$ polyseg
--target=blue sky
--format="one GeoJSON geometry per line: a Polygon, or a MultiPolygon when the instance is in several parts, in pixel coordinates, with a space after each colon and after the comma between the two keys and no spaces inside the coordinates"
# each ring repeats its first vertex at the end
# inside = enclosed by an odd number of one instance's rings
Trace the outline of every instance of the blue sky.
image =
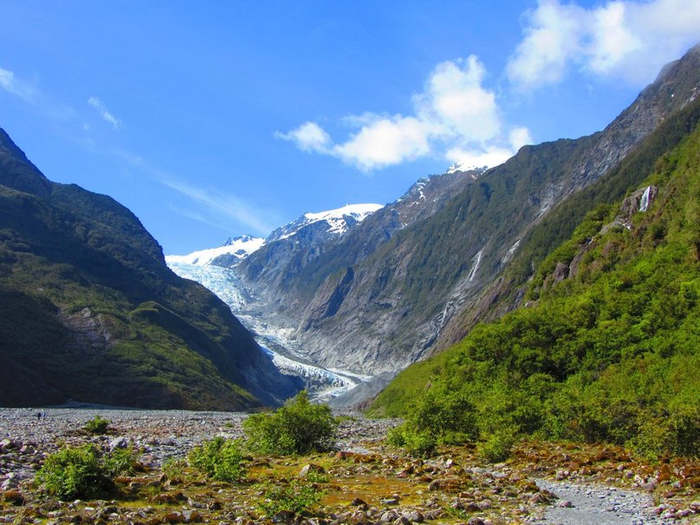
{"type": "Polygon", "coordinates": [[[89,190],[110,195],[131,209],[170,255],[220,245],[228,236],[264,234],[306,212],[316,212],[353,203],[391,203],[420,177],[445,171],[455,161],[477,166],[501,162],[524,144],[584,135],[601,129],[629,104],[666,62],[678,58],[700,39],[700,2],[681,0],[586,2],[493,0],[489,2],[385,0],[115,1],[60,1],[4,0],[0,20],[0,124],[50,180],[78,184],[89,190]]]}

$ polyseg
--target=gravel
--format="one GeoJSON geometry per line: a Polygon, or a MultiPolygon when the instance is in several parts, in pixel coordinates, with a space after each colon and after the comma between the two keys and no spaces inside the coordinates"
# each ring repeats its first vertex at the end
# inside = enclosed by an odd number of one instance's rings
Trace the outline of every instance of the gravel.
{"type": "Polygon", "coordinates": [[[547,490],[558,496],[559,500],[558,504],[548,508],[543,519],[537,523],[556,525],[656,525],[679,523],[674,519],[668,519],[656,514],[658,510],[649,494],[643,492],[590,484],[575,484],[538,479],[535,481],[539,487],[547,490]]]}

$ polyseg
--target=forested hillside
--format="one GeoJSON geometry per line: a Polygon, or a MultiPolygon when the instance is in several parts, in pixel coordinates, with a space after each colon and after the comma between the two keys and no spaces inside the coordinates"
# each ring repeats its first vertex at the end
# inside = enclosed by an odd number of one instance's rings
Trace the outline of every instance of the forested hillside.
{"type": "Polygon", "coordinates": [[[275,403],[294,393],[296,384],[280,374],[223,302],[197,283],[180,279],[166,267],[161,248],[131,212],[107,196],[95,194],[76,186],[51,183],[25,156],[4,131],[0,130],[0,386],[0,406],[22,406],[60,403],[69,400],[154,408],[198,408],[239,409],[275,403]]]}
{"type": "MultiPolygon", "coordinates": [[[[675,148],[652,159],[664,134],[653,137],[638,154],[652,162],[644,182],[634,185],[625,199],[611,205],[605,197],[589,212],[570,237],[546,257],[528,284],[525,306],[492,323],[477,325],[466,338],[439,356],[408,368],[376,399],[372,413],[409,417],[405,426],[394,438],[417,449],[428,449],[436,443],[467,439],[479,441],[484,454],[495,459],[504,457],[516,439],[527,435],[553,439],[624,444],[652,457],[667,454],[695,456],[700,450],[700,134],[697,103],[671,126],[685,136],[675,148]]],[[[590,189],[607,196],[612,185],[634,183],[633,179],[615,179],[635,167],[644,174],[645,166],[633,164],[590,189]]]]}

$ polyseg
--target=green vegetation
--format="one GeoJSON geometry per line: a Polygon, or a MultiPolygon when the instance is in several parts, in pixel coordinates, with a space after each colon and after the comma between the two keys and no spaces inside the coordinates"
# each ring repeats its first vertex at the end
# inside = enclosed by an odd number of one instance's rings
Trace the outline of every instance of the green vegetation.
{"type": "Polygon", "coordinates": [[[159,408],[240,410],[277,403],[277,399],[295,394],[295,384],[277,371],[260,353],[252,337],[234,317],[228,307],[200,285],[179,278],[166,267],[160,247],[131,212],[107,196],[94,194],[77,186],[51,183],[28,161],[4,132],[0,129],[0,382],[8,386],[0,391],[0,406],[52,405],[71,399],[107,404],[159,408]],[[249,392],[248,371],[255,370],[262,385],[249,392]]]}
{"type": "Polygon", "coordinates": [[[87,431],[96,434],[103,434],[107,431],[110,421],[98,415],[97,414],[94,418],[85,423],[83,428],[87,431]]]}
{"type": "MultiPolygon", "coordinates": [[[[219,435],[211,440],[205,442],[200,446],[193,449],[188,456],[189,463],[194,467],[204,473],[212,480],[231,482],[237,482],[244,478],[246,473],[242,463],[244,458],[241,440],[227,440],[219,435]]],[[[170,467],[175,477],[175,464],[170,467]]]]}
{"type": "Polygon", "coordinates": [[[620,206],[599,206],[591,211],[570,238],[544,260],[529,285],[530,304],[493,323],[479,325],[459,344],[433,359],[415,365],[403,373],[378,397],[371,411],[376,414],[407,416],[405,426],[398,432],[410,447],[411,439],[439,444],[456,440],[477,441],[483,456],[496,462],[506,457],[514,442],[523,435],[591,443],[604,442],[624,445],[649,458],[667,455],[700,456],[700,204],[700,131],[695,132],[655,163],[655,171],[644,183],[658,186],[660,193],[647,212],[632,213],[632,228],[613,227],[600,234],[602,226],[612,222],[620,206]],[[565,268],[566,274],[555,280],[553,273],[557,266],[565,268]]]}
{"type": "Polygon", "coordinates": [[[310,404],[306,390],[302,392],[274,412],[266,412],[252,415],[244,421],[244,429],[248,438],[248,446],[251,450],[265,454],[305,454],[315,451],[325,451],[330,449],[334,443],[336,427],[338,423],[327,405],[310,404]]]}
{"type": "Polygon", "coordinates": [[[66,447],[48,457],[36,478],[39,484],[51,495],[63,501],[72,500],[78,498],[90,498],[102,496],[111,492],[114,488],[114,480],[118,475],[131,472],[136,464],[132,453],[128,450],[117,450],[109,454],[101,454],[94,445],[86,444],[75,448],[66,447]]]}
{"type": "Polygon", "coordinates": [[[262,486],[263,495],[258,502],[258,507],[270,517],[274,516],[281,512],[289,512],[299,515],[310,510],[320,502],[324,494],[322,490],[319,490],[315,484],[299,480],[295,480],[287,485],[282,485],[278,483],[267,483],[262,486]]]}

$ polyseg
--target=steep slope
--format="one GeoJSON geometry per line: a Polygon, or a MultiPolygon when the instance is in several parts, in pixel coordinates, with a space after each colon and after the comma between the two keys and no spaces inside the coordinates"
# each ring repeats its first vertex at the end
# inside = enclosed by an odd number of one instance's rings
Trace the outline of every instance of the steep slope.
{"type": "Polygon", "coordinates": [[[383,206],[375,204],[362,204],[358,205],[348,205],[342,208],[319,213],[306,213],[290,224],[283,226],[272,232],[266,240],[266,245],[243,261],[237,273],[247,282],[259,284],[255,289],[263,294],[267,288],[282,289],[295,277],[299,270],[311,261],[319,257],[331,246],[337,242],[349,231],[353,229],[383,206]]]}
{"type": "MultiPolygon", "coordinates": [[[[456,437],[487,440],[485,449],[508,448],[517,435],[536,433],[549,438],[594,442],[605,441],[628,445],[649,456],[672,454],[696,456],[700,451],[700,125],[697,101],[694,109],[696,115],[676,147],[652,160],[653,173],[616,205],[603,204],[590,211],[571,237],[546,258],[527,287],[528,304],[496,322],[478,325],[461,343],[437,356],[406,369],[377,399],[372,410],[389,415],[412,415],[410,431],[438,440],[456,437]],[[427,420],[424,425],[418,415],[429,410],[434,418],[454,424],[443,433],[427,420]]],[[[654,146],[646,145],[648,156],[654,146]]]]}
{"type": "Polygon", "coordinates": [[[301,297],[309,304],[300,320],[297,338],[313,359],[329,366],[337,366],[371,374],[396,371],[427,354],[444,334],[450,319],[473,305],[513,257],[524,237],[562,200],[596,181],[631,153],[660,123],[693,101],[700,86],[700,48],[694,48],[682,59],[666,67],[657,80],[640,94],[636,101],[602,132],[575,140],[565,140],[525,147],[508,162],[489,171],[467,186],[433,215],[399,231],[387,240],[374,245],[362,260],[355,257],[356,249],[345,259],[320,257],[300,272],[305,278],[288,281],[286,290],[277,290],[281,303],[297,307],[301,297]]]}
{"type": "Polygon", "coordinates": [[[528,232],[519,244],[519,249],[501,276],[487,287],[478,300],[471,303],[457,315],[453,317],[443,331],[433,351],[439,351],[461,340],[477,322],[495,320],[518,305],[524,294],[527,282],[548,254],[569,237],[588,212],[600,205],[615,203],[621,199],[629,189],[637,187],[652,173],[659,158],[671,152],[700,122],[700,99],[696,99],[685,107],[666,118],[650,136],[631,154],[599,180],[561,202],[545,217],[528,232]]]}
{"type": "MultiPolygon", "coordinates": [[[[401,231],[441,210],[452,196],[471,184],[481,175],[480,171],[457,172],[435,176],[418,181],[397,201],[381,208],[347,230],[340,236],[317,243],[314,252],[307,248],[308,242],[282,244],[268,240],[267,246],[241,263],[236,272],[255,297],[249,308],[252,314],[269,319],[289,333],[297,349],[313,362],[325,364],[334,368],[357,370],[355,361],[342,363],[331,359],[325,360],[327,352],[314,352],[315,348],[304,335],[309,330],[298,330],[302,324],[308,327],[323,319],[334,315],[344,302],[344,295],[353,285],[351,267],[369,257],[401,231]]],[[[374,375],[374,370],[365,370],[369,375],[374,375]]]]}
{"type": "Polygon", "coordinates": [[[107,196],[93,194],[77,186],[52,183],[32,165],[4,131],[0,130],[0,371],[0,405],[50,404],[72,399],[91,402],[146,407],[239,409],[278,402],[294,392],[295,384],[278,373],[247,332],[220,300],[196,283],[180,279],[166,268],[161,248],[132,213],[107,196]]]}

